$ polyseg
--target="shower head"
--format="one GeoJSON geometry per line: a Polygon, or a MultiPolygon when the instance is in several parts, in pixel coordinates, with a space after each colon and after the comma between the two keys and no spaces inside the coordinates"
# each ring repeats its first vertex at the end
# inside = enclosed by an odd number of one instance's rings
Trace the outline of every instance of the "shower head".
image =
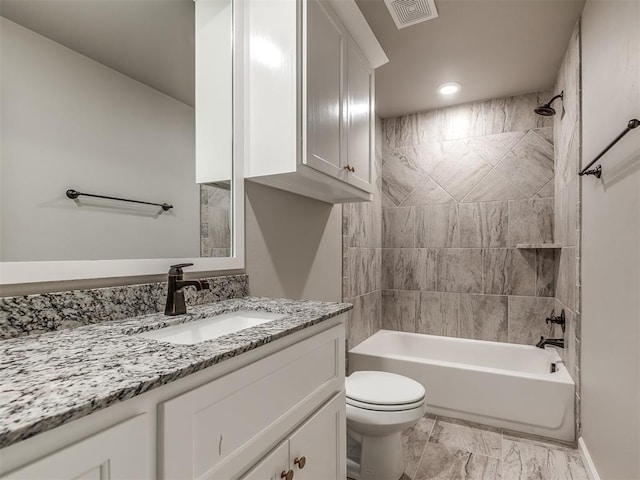
{"type": "Polygon", "coordinates": [[[563,91],[561,94],[554,96],[549,102],[534,109],[535,113],[542,116],[552,116],[556,114],[556,110],[550,105],[558,98],[563,99],[563,91]]]}
{"type": "Polygon", "coordinates": [[[535,110],[534,110],[536,114],[544,116],[552,116],[556,114],[556,110],[548,104],[546,104],[535,108],[535,110]]]}

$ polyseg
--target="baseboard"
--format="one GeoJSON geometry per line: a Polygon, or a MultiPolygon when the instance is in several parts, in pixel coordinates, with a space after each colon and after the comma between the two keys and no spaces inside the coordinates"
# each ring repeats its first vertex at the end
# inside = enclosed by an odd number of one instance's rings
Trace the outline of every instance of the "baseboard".
{"type": "Polygon", "coordinates": [[[578,440],[578,445],[586,471],[590,480],[601,480],[594,463],[589,453],[586,444],[581,436],[578,440]]]}

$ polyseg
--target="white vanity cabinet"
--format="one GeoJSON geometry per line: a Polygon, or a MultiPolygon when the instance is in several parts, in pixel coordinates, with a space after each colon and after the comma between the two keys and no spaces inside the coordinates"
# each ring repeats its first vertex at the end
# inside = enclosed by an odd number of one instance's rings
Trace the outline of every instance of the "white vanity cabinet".
{"type": "MultiPolygon", "coordinates": [[[[160,478],[201,479],[236,478],[257,461],[271,448],[327,400],[344,389],[344,361],[342,357],[344,337],[341,326],[328,330],[178,397],[163,403],[158,406],[159,433],[162,443],[159,449],[160,478]]],[[[341,445],[336,438],[332,438],[333,445],[341,445]]],[[[343,400],[341,408],[345,408],[343,400]]]]}
{"type": "Polygon", "coordinates": [[[344,395],[345,345],[344,313],[148,392],[27,439],[0,450],[0,480],[20,479],[181,480],[193,479],[234,480],[242,478],[279,479],[282,472],[292,470],[296,479],[341,480],[346,477],[346,407],[344,395]],[[304,467],[294,461],[304,456],[306,460],[304,467]]]}
{"type": "Polygon", "coordinates": [[[346,478],[346,464],[344,458],[346,435],[345,424],[345,398],[343,393],[335,396],[302,425],[286,440],[280,444],[245,475],[240,480],[258,480],[286,478],[288,473],[293,479],[306,480],[342,479],[346,478]]]}
{"type": "Polygon", "coordinates": [[[146,433],[149,425],[148,414],[142,414],[91,436],[3,477],[2,480],[9,479],[40,480],[54,478],[58,480],[108,480],[125,479],[148,480],[153,479],[149,470],[149,461],[151,449],[146,433]]]}
{"type": "Polygon", "coordinates": [[[353,0],[343,0],[338,10],[329,0],[252,0],[245,5],[248,60],[248,71],[246,84],[247,120],[245,124],[246,146],[245,176],[250,180],[331,203],[370,201],[374,190],[372,183],[374,122],[374,68],[387,61],[380,46],[353,0]],[[362,50],[377,53],[373,62],[362,50]]]}

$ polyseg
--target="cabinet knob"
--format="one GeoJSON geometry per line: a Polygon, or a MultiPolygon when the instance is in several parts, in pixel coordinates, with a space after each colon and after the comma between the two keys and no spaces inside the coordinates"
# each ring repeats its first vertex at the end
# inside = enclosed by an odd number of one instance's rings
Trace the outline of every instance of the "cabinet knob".
{"type": "Polygon", "coordinates": [[[349,165],[345,165],[347,166],[342,167],[346,170],[350,172],[355,173],[355,168],[349,165]]]}
{"type": "Polygon", "coordinates": [[[306,463],[306,458],[307,457],[303,456],[299,458],[296,457],[294,460],[294,464],[298,466],[299,469],[303,469],[305,467],[306,463]]]}
{"type": "Polygon", "coordinates": [[[286,480],[293,480],[294,474],[293,470],[289,470],[287,471],[283,471],[280,476],[280,478],[282,478],[286,480]]]}

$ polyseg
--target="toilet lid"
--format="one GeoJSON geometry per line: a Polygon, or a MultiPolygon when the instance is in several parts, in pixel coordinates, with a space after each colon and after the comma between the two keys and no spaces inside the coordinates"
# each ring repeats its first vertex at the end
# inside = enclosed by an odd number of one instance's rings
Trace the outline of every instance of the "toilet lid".
{"type": "Polygon", "coordinates": [[[399,375],[387,372],[373,371],[360,371],[355,372],[345,379],[346,397],[359,402],[377,405],[401,405],[419,402],[424,399],[425,393],[424,387],[419,383],[409,378],[399,375]]]}
{"type": "Polygon", "coordinates": [[[397,412],[416,409],[421,407],[426,403],[424,398],[416,402],[404,404],[383,405],[377,404],[373,404],[359,401],[346,397],[346,404],[355,407],[362,409],[375,411],[390,412],[397,412]]]}

